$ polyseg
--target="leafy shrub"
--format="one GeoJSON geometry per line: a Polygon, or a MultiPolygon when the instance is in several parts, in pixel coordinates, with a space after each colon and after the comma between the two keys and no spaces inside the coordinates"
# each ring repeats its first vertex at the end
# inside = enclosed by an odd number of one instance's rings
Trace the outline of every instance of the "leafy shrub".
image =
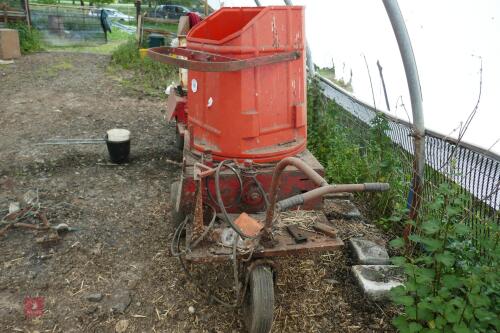
{"type": "Polygon", "coordinates": [[[26,54],[34,52],[41,51],[42,49],[41,37],[40,33],[37,29],[33,28],[30,29],[25,23],[9,23],[8,28],[17,30],[19,34],[20,46],[22,54],[26,54]]]}
{"type": "Polygon", "coordinates": [[[400,158],[404,153],[396,148],[386,133],[389,128],[387,119],[381,114],[377,115],[369,126],[350,114],[336,103],[324,97],[317,81],[313,80],[309,83],[308,96],[308,147],[325,168],[325,174],[328,182],[341,183],[387,182],[391,184],[391,191],[380,194],[367,194],[363,195],[367,200],[369,210],[373,217],[390,216],[395,209],[405,204],[401,199],[406,195],[404,186],[405,176],[402,170],[404,161],[400,158]]]}
{"type": "Polygon", "coordinates": [[[140,55],[138,50],[137,45],[134,39],[130,39],[125,43],[121,44],[112,54],[112,62],[124,68],[128,69],[132,69],[140,67],[141,61],[140,55]]]}
{"type": "Polygon", "coordinates": [[[131,87],[139,88],[149,94],[156,95],[163,91],[175,74],[176,70],[174,67],[154,61],[146,56],[143,60],[140,56],[136,41],[133,38],[128,41],[120,45],[112,54],[112,63],[117,66],[133,71],[135,76],[128,82],[131,87]]]}
{"type": "Polygon", "coordinates": [[[479,332],[500,332],[500,301],[500,275],[498,271],[499,260],[498,235],[498,226],[492,222],[483,224],[483,234],[487,237],[477,237],[475,242],[471,241],[472,229],[463,222],[465,218],[463,209],[466,198],[460,195],[450,185],[441,184],[434,200],[430,205],[430,211],[423,223],[407,222],[413,226],[414,233],[409,236],[409,245],[401,238],[393,240],[390,244],[396,248],[406,248],[406,255],[393,258],[393,263],[403,267],[407,278],[405,285],[392,290],[393,300],[404,308],[404,313],[393,320],[393,324],[402,332],[454,332],[458,333],[479,332]]]}
{"type": "MultiPolygon", "coordinates": [[[[426,198],[425,208],[417,222],[406,220],[407,213],[404,208],[409,181],[409,172],[404,173],[404,167],[411,166],[412,157],[393,144],[386,134],[389,129],[387,119],[382,115],[375,116],[370,125],[364,124],[334,102],[326,99],[321,92],[318,82],[313,80],[309,86],[308,95],[308,147],[325,167],[326,176],[330,182],[345,183],[376,181],[391,183],[391,191],[367,199],[369,210],[382,217],[383,227],[401,226],[408,223],[413,231],[406,242],[401,237],[392,241],[391,245],[405,255],[393,258],[393,263],[404,268],[406,280],[404,286],[395,288],[391,291],[394,302],[402,307],[403,313],[392,321],[394,325],[400,332],[452,332],[459,333],[500,331],[500,276],[498,268],[500,259],[498,224],[484,219],[472,229],[465,221],[471,220],[469,211],[464,209],[471,198],[470,194],[462,194],[459,186],[445,180],[430,192],[432,199],[426,198]]],[[[437,172],[429,168],[426,172],[437,172]]]]}

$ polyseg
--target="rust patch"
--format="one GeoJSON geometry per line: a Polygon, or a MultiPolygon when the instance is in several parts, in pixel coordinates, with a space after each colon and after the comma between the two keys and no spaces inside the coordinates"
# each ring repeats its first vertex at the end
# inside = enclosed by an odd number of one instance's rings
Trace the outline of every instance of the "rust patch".
{"type": "Polygon", "coordinates": [[[202,234],[204,229],[203,220],[202,188],[202,184],[201,181],[197,181],[196,202],[194,214],[193,238],[197,238],[202,234]]]}

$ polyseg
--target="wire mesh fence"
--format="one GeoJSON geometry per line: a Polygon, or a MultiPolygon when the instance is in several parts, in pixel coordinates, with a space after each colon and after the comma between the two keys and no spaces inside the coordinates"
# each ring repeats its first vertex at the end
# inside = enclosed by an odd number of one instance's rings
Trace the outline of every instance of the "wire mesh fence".
{"type": "Polygon", "coordinates": [[[80,45],[85,45],[102,44],[106,42],[106,37],[101,23],[100,16],[95,14],[89,7],[76,7],[52,5],[31,4],[30,7],[32,25],[41,32],[42,37],[47,44],[55,46],[80,45]]]}
{"type": "MultiPolygon", "coordinates": [[[[484,227],[491,223],[500,224],[500,157],[492,152],[452,139],[431,131],[426,131],[425,143],[426,159],[426,167],[424,175],[425,184],[421,199],[421,214],[425,216],[428,206],[434,199],[440,184],[446,183],[454,187],[456,191],[467,197],[465,208],[465,221],[472,226],[476,237],[488,235],[488,229],[484,227]]],[[[362,142],[368,140],[366,128],[372,127],[375,119],[381,112],[355,98],[347,92],[336,86],[328,80],[321,78],[320,83],[324,95],[329,99],[334,101],[344,109],[350,116],[355,118],[358,124],[350,120],[345,123],[346,127],[356,127],[349,132],[355,141],[362,142]]],[[[397,153],[400,161],[399,166],[398,181],[406,188],[399,199],[401,205],[411,201],[409,197],[413,167],[413,140],[411,126],[408,122],[386,115],[388,127],[384,131],[385,135],[391,140],[394,147],[393,151],[397,153]]]]}
{"type": "MultiPolygon", "coordinates": [[[[0,4],[3,12],[4,6],[6,10],[14,10],[23,11],[24,13],[25,7],[24,0],[0,0],[0,4]]],[[[1,10],[0,13],[1,15],[1,10]]]]}
{"type": "Polygon", "coordinates": [[[4,27],[13,22],[24,21],[26,20],[25,7],[25,0],[0,0],[0,27],[4,27]]]}

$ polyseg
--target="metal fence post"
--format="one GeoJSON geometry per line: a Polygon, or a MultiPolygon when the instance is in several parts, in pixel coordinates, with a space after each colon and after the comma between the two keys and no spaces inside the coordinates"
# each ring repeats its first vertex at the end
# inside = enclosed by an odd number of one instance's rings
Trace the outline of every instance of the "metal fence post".
{"type": "Polygon", "coordinates": [[[140,23],[139,22],[138,19],[139,21],[139,17],[141,14],[141,0],[137,0],[135,1],[136,13],[136,24],[140,23]]]}
{"type": "Polygon", "coordinates": [[[387,110],[390,111],[390,107],[389,103],[388,96],[385,84],[385,82],[382,71],[383,69],[378,59],[377,61],[377,65],[379,72],[379,73],[381,80],[385,98],[387,110]]]}
{"type": "Polygon", "coordinates": [[[382,0],[392,26],[396,38],[403,62],[412,106],[413,125],[414,149],[413,178],[408,201],[411,219],[416,219],[418,215],[418,210],[420,205],[424,182],[425,156],[425,131],[423,110],[422,95],[417,67],[409,35],[400,9],[397,0],[382,0]]]}
{"type": "Polygon", "coordinates": [[[21,2],[23,2],[25,13],[26,20],[28,28],[31,29],[31,15],[29,5],[29,0],[24,0],[21,2]]]}

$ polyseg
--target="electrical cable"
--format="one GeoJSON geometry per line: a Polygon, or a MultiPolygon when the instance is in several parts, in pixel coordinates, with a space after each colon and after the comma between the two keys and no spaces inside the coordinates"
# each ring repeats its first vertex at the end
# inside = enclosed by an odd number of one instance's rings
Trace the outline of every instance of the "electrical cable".
{"type": "Polygon", "coordinates": [[[176,239],[177,239],[178,250],[179,248],[181,231],[183,230],[186,225],[189,218],[187,215],[184,220],[177,227],[174,232],[173,239],[170,248],[171,254],[175,257],[179,257],[185,252],[177,251],[176,252],[175,247],[176,239]]]}
{"type": "MultiPolygon", "coordinates": [[[[240,191],[238,195],[235,199],[230,205],[226,206],[224,208],[228,208],[232,207],[240,202],[243,194],[243,182],[239,173],[234,167],[230,165],[226,165],[236,176],[238,180],[240,187],[240,191]]],[[[217,203],[217,200],[215,199],[210,191],[209,184],[209,177],[205,177],[205,185],[207,194],[209,198],[212,202],[217,203]]]]}
{"type": "MultiPolygon", "coordinates": [[[[189,217],[186,217],[182,223],[177,227],[174,233],[174,238],[171,244],[171,250],[172,254],[176,256],[179,260],[184,271],[188,277],[193,283],[202,293],[206,295],[211,299],[223,306],[230,308],[235,308],[239,306],[239,301],[237,298],[234,304],[229,303],[222,300],[214,294],[214,292],[209,291],[208,288],[203,285],[203,282],[199,283],[193,276],[187,267],[186,263],[183,258],[183,254],[184,256],[186,252],[180,249],[180,236],[188,221],[189,221],[189,217]]],[[[236,271],[233,276],[237,279],[238,275],[237,268],[237,263],[236,266],[236,271]]],[[[236,279],[235,285],[238,290],[238,283],[236,279]]],[[[236,254],[234,252],[232,257],[236,258],[236,254]]],[[[235,268],[234,259],[233,260],[233,269],[235,268]]],[[[239,298],[239,290],[237,294],[239,298]]],[[[234,242],[237,244],[237,241],[234,242]]]]}
{"type": "Polygon", "coordinates": [[[237,305],[239,301],[239,295],[240,289],[238,271],[237,249],[237,246],[239,238],[238,236],[234,238],[233,247],[232,260],[233,268],[233,272],[235,295],[235,304],[237,305]]]}
{"type": "Polygon", "coordinates": [[[213,213],[212,218],[209,224],[202,234],[198,237],[195,241],[188,245],[188,249],[191,250],[191,249],[196,247],[208,234],[209,232],[212,228],[216,220],[216,215],[217,217],[216,210],[213,206],[206,204],[208,206],[212,209],[213,213]]]}
{"type": "MultiPolygon", "coordinates": [[[[232,221],[227,212],[225,208],[220,189],[220,172],[223,166],[227,165],[226,164],[235,161],[229,160],[225,160],[220,162],[216,169],[215,174],[215,189],[217,200],[217,202],[222,213],[225,221],[232,229],[236,231],[237,234],[243,238],[255,239],[258,236],[251,236],[247,235],[232,221]]],[[[242,185],[241,177],[237,174],[239,180],[242,185]]]]}
{"type": "Polygon", "coordinates": [[[255,174],[252,178],[256,184],[259,190],[263,196],[264,198],[266,210],[268,208],[270,204],[267,194],[264,189],[261,183],[260,183],[257,179],[255,174]]]}
{"type": "MultiPolygon", "coordinates": [[[[238,265],[238,247],[237,247],[239,236],[235,237],[232,248],[232,262],[234,283],[235,297],[234,303],[228,303],[216,296],[214,292],[208,289],[203,282],[200,283],[193,277],[186,264],[183,257],[186,253],[197,246],[208,234],[215,223],[217,215],[216,210],[213,206],[209,205],[213,211],[212,219],[207,227],[201,235],[194,242],[186,245],[186,250],[181,250],[180,243],[182,232],[185,228],[189,220],[189,216],[187,216],[174,232],[174,236],[171,245],[171,252],[173,256],[178,257],[182,267],[186,274],[200,291],[208,296],[212,300],[228,308],[235,308],[242,304],[243,298],[240,299],[240,289],[238,265]]],[[[237,234],[243,238],[257,239],[261,235],[253,236],[249,236],[243,233],[239,228],[230,218],[225,208],[231,207],[235,202],[239,202],[243,194],[243,182],[240,174],[236,168],[229,164],[235,162],[231,160],[224,160],[217,165],[214,178],[215,183],[216,201],[213,198],[208,188],[208,180],[206,177],[207,194],[212,200],[217,203],[223,215],[225,221],[237,234]],[[239,195],[231,205],[226,207],[222,199],[220,184],[220,174],[221,170],[224,166],[230,169],[237,177],[240,187],[240,191],[239,195]]],[[[267,208],[269,204],[267,196],[261,184],[257,179],[254,173],[251,177],[264,197],[267,208]]],[[[248,257],[244,261],[250,260],[256,248],[252,248],[248,257]]],[[[244,297],[246,290],[243,290],[243,297],[244,297]]],[[[245,280],[248,281],[248,273],[245,280]]]]}

